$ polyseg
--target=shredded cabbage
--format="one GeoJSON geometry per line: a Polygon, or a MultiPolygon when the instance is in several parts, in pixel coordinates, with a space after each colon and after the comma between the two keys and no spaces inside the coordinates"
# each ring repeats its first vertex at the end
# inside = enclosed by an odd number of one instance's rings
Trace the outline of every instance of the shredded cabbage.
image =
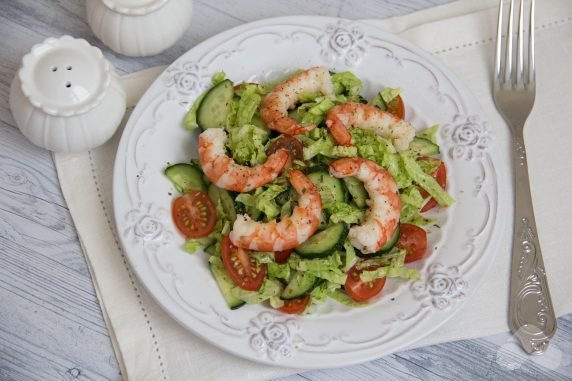
{"type": "Polygon", "coordinates": [[[406,152],[399,155],[403,161],[405,169],[413,181],[423,188],[425,190],[442,206],[450,206],[455,200],[444,190],[441,187],[431,175],[425,173],[420,167],[418,163],[412,155],[406,152]]]}
{"type": "Polygon", "coordinates": [[[324,204],[323,208],[329,213],[330,217],[329,219],[330,223],[337,223],[342,222],[346,224],[355,224],[363,222],[365,215],[365,210],[357,207],[357,206],[343,202],[333,202],[333,203],[324,204]]]}
{"type": "Polygon", "coordinates": [[[342,72],[332,75],[332,82],[335,95],[344,95],[348,102],[358,102],[361,100],[362,82],[356,75],[351,72],[347,71],[346,72],[342,72]]]}
{"type": "Polygon", "coordinates": [[[343,263],[341,259],[340,253],[336,251],[335,253],[325,258],[307,259],[301,259],[298,255],[292,254],[288,261],[289,265],[294,269],[300,271],[304,271],[312,274],[319,278],[325,279],[333,283],[340,284],[344,284],[347,276],[340,268],[343,263]]]}
{"type": "Polygon", "coordinates": [[[251,291],[245,290],[237,286],[231,289],[231,292],[236,298],[240,299],[249,304],[258,304],[266,300],[273,298],[279,298],[282,291],[283,287],[280,281],[273,279],[265,278],[259,290],[255,291],[251,291]]]}
{"type": "Polygon", "coordinates": [[[267,186],[256,189],[253,194],[251,193],[240,193],[235,200],[245,205],[248,209],[249,214],[264,213],[269,221],[276,218],[281,213],[281,209],[275,199],[283,192],[287,191],[289,187],[273,184],[268,184],[267,186]]]}
{"type": "Polygon", "coordinates": [[[416,136],[427,139],[428,140],[435,144],[437,144],[437,133],[441,125],[437,124],[436,124],[421,131],[416,134],[416,136]]]}
{"type": "Polygon", "coordinates": [[[233,157],[236,162],[243,165],[248,163],[252,166],[266,162],[267,157],[265,148],[265,144],[269,136],[269,131],[251,124],[248,124],[243,126],[231,128],[227,145],[231,151],[233,157]]]}

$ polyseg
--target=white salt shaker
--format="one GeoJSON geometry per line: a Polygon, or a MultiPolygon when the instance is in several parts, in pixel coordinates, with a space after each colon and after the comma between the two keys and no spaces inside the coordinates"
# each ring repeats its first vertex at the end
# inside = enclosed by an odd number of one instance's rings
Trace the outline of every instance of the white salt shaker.
{"type": "Polygon", "coordinates": [[[140,57],[158,54],[173,45],[183,34],[190,24],[192,9],[192,0],[87,0],[86,4],[87,20],[94,34],[105,44],[118,53],[129,56],[140,57]]]}
{"type": "Polygon", "coordinates": [[[20,130],[32,143],[55,152],[82,152],[101,145],[111,137],[121,122],[126,109],[126,95],[120,79],[109,62],[104,58],[100,50],[82,39],[76,39],[69,36],[58,38],[49,38],[34,47],[23,59],[22,66],[14,79],[10,91],[9,104],[16,123],[20,130]]]}

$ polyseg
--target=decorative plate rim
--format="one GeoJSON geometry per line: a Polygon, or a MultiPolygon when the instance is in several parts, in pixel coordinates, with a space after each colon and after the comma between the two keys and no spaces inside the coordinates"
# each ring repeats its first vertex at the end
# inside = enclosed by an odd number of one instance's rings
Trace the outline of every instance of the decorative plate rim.
{"type": "MultiPolygon", "coordinates": [[[[471,189],[459,189],[469,184],[452,184],[461,207],[454,206],[446,213],[445,220],[462,208],[469,193],[488,207],[483,220],[467,230],[462,243],[455,242],[461,238],[454,235],[433,243],[445,246],[452,241],[467,251],[466,259],[458,263],[444,263],[426,260],[420,270],[429,277],[409,285],[406,294],[419,302],[417,309],[380,320],[379,325],[392,327],[396,324],[434,316],[432,325],[420,324],[398,336],[403,340],[386,349],[383,333],[377,338],[361,341],[343,333],[310,343],[301,334],[305,324],[321,319],[326,322],[333,319],[330,315],[295,318],[267,310],[252,310],[248,325],[240,327],[229,319],[227,311],[221,312],[212,306],[206,307],[197,302],[193,305],[185,301],[179,288],[183,281],[172,264],[162,262],[163,257],[157,254],[167,245],[171,245],[175,235],[158,222],[170,214],[165,209],[141,202],[140,188],[144,187],[146,166],[137,164],[138,156],[134,156],[138,179],[129,181],[127,164],[122,160],[116,161],[114,172],[114,199],[115,219],[122,246],[138,278],[164,310],[182,325],[221,349],[247,359],[267,364],[299,368],[319,368],[344,366],[371,360],[404,348],[432,332],[452,317],[466,301],[466,297],[476,289],[492,262],[494,249],[499,243],[498,225],[503,225],[503,202],[506,197],[506,181],[499,181],[499,170],[494,163],[503,164],[493,146],[493,135],[478,103],[461,82],[433,57],[401,38],[360,22],[328,17],[296,16],[268,19],[246,24],[223,32],[196,46],[171,64],[149,88],[130,117],[118,148],[117,157],[125,157],[147,136],[155,135],[155,126],[143,127],[140,119],[147,111],[156,121],[166,117],[159,99],[189,109],[189,98],[196,96],[207,86],[217,60],[231,59],[252,38],[263,36],[293,43],[310,35],[321,49],[320,63],[358,69],[362,61],[374,49],[386,52],[385,57],[398,65],[414,63],[425,67],[437,83],[432,90],[439,102],[456,106],[456,114],[442,126],[441,138],[446,149],[444,160],[455,167],[461,162],[473,165],[471,189]],[[223,338],[247,337],[250,351],[232,345],[224,346],[201,329],[219,329],[223,338]],[[171,283],[149,278],[148,266],[154,266],[171,283]],[[440,82],[443,78],[458,93],[453,96],[440,90],[440,82]],[[197,316],[218,317],[216,328],[210,322],[189,321],[189,316],[201,321],[197,316]],[[125,211],[125,197],[138,199],[137,208],[125,211]],[[322,350],[337,345],[344,345],[361,349],[346,351],[322,350]],[[215,48],[227,39],[236,44],[226,51],[215,48]],[[290,28],[288,37],[280,36],[279,31],[290,28]],[[180,298],[178,306],[164,297],[180,298]],[[186,58],[198,55],[207,50],[199,60],[186,58]],[[479,242],[486,236],[486,244],[480,249],[479,242]],[[123,219],[126,214],[131,223],[126,225],[123,219]],[[389,47],[399,50],[403,56],[394,53],[389,47]],[[161,234],[154,230],[159,224],[162,229],[161,234]],[[480,257],[474,254],[483,249],[480,257]],[[317,38],[311,30],[318,30],[317,38]],[[316,365],[315,358],[323,360],[316,365]]],[[[375,303],[376,308],[389,302],[381,300],[375,303]]],[[[363,316],[354,309],[350,316],[363,316]]],[[[451,220],[444,228],[450,230],[451,220]]],[[[448,232],[435,234],[446,236],[448,232]]]]}

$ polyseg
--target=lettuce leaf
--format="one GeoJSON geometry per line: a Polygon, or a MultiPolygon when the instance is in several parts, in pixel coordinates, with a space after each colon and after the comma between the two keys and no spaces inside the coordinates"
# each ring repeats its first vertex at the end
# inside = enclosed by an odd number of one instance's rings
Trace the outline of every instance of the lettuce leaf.
{"type": "Polygon", "coordinates": [[[240,299],[249,304],[257,304],[269,299],[279,297],[282,291],[283,287],[280,281],[266,278],[258,291],[251,291],[245,290],[237,286],[231,289],[231,293],[237,298],[240,299]]]}
{"type": "Polygon", "coordinates": [[[345,260],[344,271],[347,272],[353,266],[356,261],[357,257],[356,254],[355,249],[349,240],[350,239],[346,239],[343,245],[345,252],[345,260]]]}
{"type": "Polygon", "coordinates": [[[232,156],[236,162],[242,165],[247,164],[254,166],[265,162],[267,158],[265,144],[269,136],[269,131],[251,124],[249,124],[239,127],[230,128],[229,138],[227,144],[228,147],[232,153],[232,156]]]}
{"type": "Polygon", "coordinates": [[[434,224],[435,220],[433,219],[428,219],[421,215],[419,208],[413,205],[404,203],[402,206],[400,217],[400,223],[408,223],[421,226],[425,226],[434,224]]]}
{"type": "Polygon", "coordinates": [[[296,111],[296,114],[300,121],[304,125],[308,125],[310,124],[317,125],[323,121],[328,111],[335,105],[334,101],[328,98],[323,97],[315,98],[315,102],[305,103],[298,107],[296,111]]]}
{"type": "Polygon", "coordinates": [[[347,102],[358,102],[361,100],[362,82],[356,75],[349,71],[334,74],[331,77],[335,95],[344,95],[347,102]]]}
{"type": "Polygon", "coordinates": [[[304,160],[310,160],[316,156],[321,155],[330,158],[353,157],[357,156],[358,150],[355,146],[343,147],[345,146],[339,146],[335,144],[331,137],[328,136],[317,140],[310,143],[310,145],[304,147],[303,150],[304,160]]]}
{"type": "Polygon", "coordinates": [[[343,202],[335,202],[324,205],[324,209],[328,212],[330,216],[329,221],[335,223],[343,222],[347,224],[355,224],[363,222],[365,215],[365,210],[361,209],[356,206],[343,202]]]}
{"type": "Polygon", "coordinates": [[[356,128],[352,128],[350,131],[354,145],[357,149],[359,156],[375,162],[388,170],[396,182],[400,189],[405,188],[412,184],[412,179],[405,170],[404,165],[399,155],[390,140],[380,136],[371,131],[356,128]]]}
{"type": "Polygon", "coordinates": [[[224,71],[220,71],[213,74],[213,75],[211,78],[211,82],[213,87],[220,83],[226,79],[226,75],[224,71]]]}
{"type": "Polygon", "coordinates": [[[425,173],[420,167],[418,163],[412,155],[406,152],[399,155],[403,161],[405,169],[413,181],[423,188],[425,190],[442,206],[450,206],[455,200],[444,190],[441,187],[431,175],[425,173]]]}
{"type": "Polygon", "coordinates": [[[258,93],[260,93],[259,86],[252,84],[241,85],[241,92],[240,99],[238,102],[237,108],[236,125],[239,126],[243,126],[252,122],[253,117],[262,101],[262,96],[258,93]]]}
{"type": "Polygon", "coordinates": [[[196,99],[191,108],[184,117],[183,122],[184,128],[189,131],[191,131],[198,128],[197,117],[197,111],[208,90],[204,92],[196,99]]]}
{"type": "Polygon", "coordinates": [[[369,259],[360,263],[359,269],[365,269],[374,264],[382,266],[374,270],[363,270],[360,275],[360,279],[365,282],[369,282],[379,278],[387,277],[390,278],[395,277],[407,279],[421,279],[419,272],[412,268],[405,267],[404,262],[406,254],[406,251],[402,249],[395,249],[388,255],[384,255],[380,257],[369,259]]]}
{"type": "Polygon", "coordinates": [[[425,199],[422,195],[418,187],[414,185],[412,185],[402,190],[400,194],[401,199],[403,203],[412,205],[414,207],[420,209],[425,203],[425,199]]]}
{"type": "Polygon", "coordinates": [[[312,298],[312,302],[315,303],[320,304],[324,303],[327,299],[331,292],[335,291],[337,289],[341,288],[340,284],[333,283],[325,281],[326,282],[322,282],[311,291],[310,294],[312,298]]]}
{"type": "Polygon", "coordinates": [[[189,254],[193,254],[201,248],[203,248],[212,245],[216,240],[215,238],[207,237],[203,237],[201,238],[193,239],[189,239],[185,242],[184,246],[184,250],[189,254]]]}
{"type": "Polygon", "coordinates": [[[329,292],[328,296],[333,299],[340,303],[350,307],[363,307],[368,305],[368,303],[362,303],[358,302],[351,298],[344,292],[339,289],[329,292]]]}
{"type": "Polygon", "coordinates": [[[343,263],[341,259],[340,253],[336,251],[335,253],[325,258],[309,259],[301,259],[298,255],[292,254],[287,262],[293,269],[310,273],[318,277],[340,285],[345,283],[347,275],[340,269],[343,263]]]}
{"type": "Polygon", "coordinates": [[[256,212],[261,212],[265,214],[268,220],[274,219],[281,213],[281,209],[275,199],[283,192],[288,191],[288,187],[275,184],[270,184],[266,186],[256,189],[253,194],[251,193],[240,193],[235,200],[245,205],[248,209],[248,213],[251,215],[256,215],[256,212]]]}
{"type": "Polygon", "coordinates": [[[372,99],[368,103],[373,106],[377,107],[383,110],[387,110],[388,105],[395,97],[399,95],[401,90],[398,88],[391,88],[387,87],[382,90],[372,99]]]}
{"type": "Polygon", "coordinates": [[[421,131],[416,134],[418,137],[424,138],[430,141],[435,144],[437,144],[437,133],[441,125],[437,124],[436,124],[421,131]]]}
{"type": "Polygon", "coordinates": [[[270,277],[275,278],[282,279],[287,282],[290,278],[291,274],[291,267],[286,263],[282,263],[280,264],[273,261],[267,264],[268,274],[270,277]]]}

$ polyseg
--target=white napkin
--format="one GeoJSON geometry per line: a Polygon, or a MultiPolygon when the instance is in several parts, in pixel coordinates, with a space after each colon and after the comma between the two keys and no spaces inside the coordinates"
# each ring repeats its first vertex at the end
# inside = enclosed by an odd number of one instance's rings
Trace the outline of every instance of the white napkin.
{"type": "MultiPolygon", "coordinates": [[[[205,342],[185,330],[163,312],[141,287],[131,271],[119,246],[114,224],[112,201],[112,175],[114,158],[122,126],[110,142],[88,153],[71,155],[53,154],[61,186],[74,221],[124,378],[135,380],[213,380],[240,379],[257,380],[289,374],[294,370],[260,365],[229,355],[205,342]]],[[[572,163],[569,152],[572,141],[572,129],[569,122],[572,118],[572,76],[568,70],[572,65],[572,2],[565,0],[545,0],[537,10],[537,47],[538,69],[537,103],[525,134],[538,228],[555,309],[559,316],[572,312],[572,279],[569,275],[571,237],[567,223],[572,213],[572,203],[568,195],[572,185],[572,163]]],[[[400,35],[435,55],[465,83],[481,103],[493,128],[501,131],[507,127],[496,111],[490,93],[490,73],[496,17],[496,0],[476,2],[459,2],[388,20],[367,20],[371,24],[400,35]]],[[[511,226],[505,226],[506,239],[482,285],[451,322],[415,344],[419,346],[460,339],[478,337],[507,331],[508,284],[511,226]]],[[[148,86],[164,68],[155,68],[123,77],[129,104],[133,106],[148,86]]]]}

